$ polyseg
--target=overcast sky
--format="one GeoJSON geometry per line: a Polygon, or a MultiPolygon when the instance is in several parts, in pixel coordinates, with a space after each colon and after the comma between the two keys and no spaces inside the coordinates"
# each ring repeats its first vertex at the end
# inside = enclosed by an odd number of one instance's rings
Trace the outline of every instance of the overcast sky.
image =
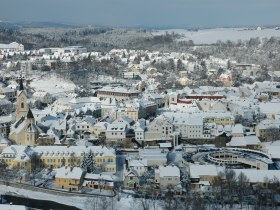
{"type": "Polygon", "coordinates": [[[226,26],[249,25],[280,24],[280,0],[1,0],[0,5],[0,20],[25,21],[45,21],[69,23],[117,26],[160,26],[181,27],[226,26]]]}

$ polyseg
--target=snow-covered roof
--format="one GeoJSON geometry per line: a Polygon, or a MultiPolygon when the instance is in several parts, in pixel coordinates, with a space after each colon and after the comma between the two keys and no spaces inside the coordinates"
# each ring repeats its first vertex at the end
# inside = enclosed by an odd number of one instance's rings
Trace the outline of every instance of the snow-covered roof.
{"type": "Polygon", "coordinates": [[[180,177],[180,171],[178,167],[174,165],[170,165],[172,166],[159,166],[159,168],[157,169],[155,173],[159,173],[159,176],[162,177],[180,177]]]}
{"type": "Polygon", "coordinates": [[[66,167],[63,167],[56,169],[56,173],[55,177],[57,178],[72,179],[79,179],[77,180],[81,179],[82,176],[84,172],[84,170],[79,167],[70,167],[64,166],[66,167]]]}
{"type": "Polygon", "coordinates": [[[146,161],[139,160],[135,160],[133,159],[129,161],[128,164],[129,167],[145,167],[148,165],[144,162],[146,161]]]}
{"type": "Polygon", "coordinates": [[[261,183],[265,181],[265,179],[273,179],[275,177],[280,177],[280,171],[278,170],[266,170],[248,169],[233,169],[236,173],[237,177],[241,172],[248,178],[251,183],[261,183]]]}
{"type": "Polygon", "coordinates": [[[241,124],[235,124],[232,128],[232,133],[237,134],[243,134],[244,133],[243,129],[243,125],[241,124]]]}
{"type": "Polygon", "coordinates": [[[260,144],[260,141],[258,137],[256,136],[246,136],[242,137],[232,137],[231,141],[228,144],[227,142],[227,146],[241,146],[256,145],[260,144]]]}
{"type": "Polygon", "coordinates": [[[200,176],[217,176],[220,171],[221,173],[224,169],[224,167],[213,165],[203,165],[193,164],[192,166],[191,164],[189,168],[190,172],[190,177],[193,178],[200,178],[200,176]]]}

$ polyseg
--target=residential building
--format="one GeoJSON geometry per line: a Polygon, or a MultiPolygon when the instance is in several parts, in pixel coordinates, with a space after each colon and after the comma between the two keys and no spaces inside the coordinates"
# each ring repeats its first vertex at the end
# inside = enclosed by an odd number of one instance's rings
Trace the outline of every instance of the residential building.
{"type": "Polygon", "coordinates": [[[40,91],[36,92],[33,94],[33,98],[36,100],[42,102],[40,103],[51,104],[52,102],[52,96],[47,92],[41,91],[39,92],[40,91]]]}
{"type": "Polygon", "coordinates": [[[57,169],[56,170],[55,181],[55,185],[57,188],[73,190],[80,190],[82,186],[83,180],[84,174],[85,176],[85,171],[79,167],[75,167],[69,166],[70,167],[65,166],[57,169]]]}
{"type": "Polygon", "coordinates": [[[157,169],[155,169],[155,183],[158,183],[160,187],[160,188],[165,189],[169,187],[173,188],[180,187],[178,186],[180,183],[180,170],[177,166],[173,165],[168,166],[164,165],[165,166],[159,166],[159,168],[157,169]]]}
{"type": "Polygon", "coordinates": [[[13,167],[17,166],[18,161],[22,160],[21,162],[26,161],[20,166],[26,166],[29,170],[31,167],[31,160],[35,161],[33,167],[35,166],[41,168],[59,168],[63,166],[80,166],[82,160],[85,154],[91,150],[93,154],[93,158],[95,159],[96,167],[105,172],[116,173],[116,155],[114,150],[105,147],[99,146],[48,146],[38,146],[34,147],[26,146],[12,145],[4,149],[0,157],[9,165],[13,167]],[[21,158],[21,153],[22,155],[24,150],[24,159],[21,158]]]}
{"type": "Polygon", "coordinates": [[[132,170],[134,169],[129,169],[129,170],[124,172],[124,186],[125,188],[134,189],[138,187],[139,185],[139,176],[137,172],[138,171],[132,170]]]}
{"type": "Polygon", "coordinates": [[[0,51],[5,52],[23,52],[24,50],[24,45],[20,44],[16,42],[13,42],[9,44],[0,44],[0,51]]]}
{"type": "Polygon", "coordinates": [[[111,87],[107,86],[97,90],[97,97],[101,98],[101,99],[105,98],[109,98],[113,99],[114,98],[117,100],[125,100],[133,98],[137,98],[140,96],[140,92],[136,90],[128,88],[122,87],[111,87]]]}

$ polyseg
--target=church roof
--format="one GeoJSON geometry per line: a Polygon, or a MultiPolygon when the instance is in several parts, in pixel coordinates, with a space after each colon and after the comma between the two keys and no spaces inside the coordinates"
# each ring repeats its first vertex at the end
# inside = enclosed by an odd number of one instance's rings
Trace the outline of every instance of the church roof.
{"type": "Polygon", "coordinates": [[[27,115],[27,119],[34,119],[33,113],[32,113],[31,109],[29,109],[27,115]]]}

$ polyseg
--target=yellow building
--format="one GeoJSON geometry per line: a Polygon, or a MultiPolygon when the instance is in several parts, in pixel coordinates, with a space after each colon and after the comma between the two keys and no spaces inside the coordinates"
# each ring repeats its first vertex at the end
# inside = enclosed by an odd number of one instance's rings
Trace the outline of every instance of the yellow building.
{"type": "Polygon", "coordinates": [[[79,167],[70,167],[64,166],[66,167],[62,167],[56,170],[55,181],[55,186],[58,188],[73,190],[80,190],[83,182],[83,178],[85,174],[85,171],[79,167]]]}
{"type": "Polygon", "coordinates": [[[13,168],[17,167],[19,162],[19,166],[26,169],[30,169],[31,167],[50,168],[59,168],[63,166],[80,166],[84,156],[91,151],[96,164],[96,167],[101,169],[101,171],[105,172],[109,172],[116,173],[116,155],[114,149],[109,149],[105,147],[99,146],[69,146],[71,147],[63,146],[39,146],[33,147],[25,146],[13,145],[4,149],[0,157],[0,159],[4,160],[6,164],[13,168]],[[24,153],[23,160],[21,157],[22,151],[29,151],[24,153]]]}
{"type": "Polygon", "coordinates": [[[6,147],[2,152],[0,156],[0,159],[4,161],[6,165],[13,169],[25,169],[29,171],[31,171],[34,162],[32,158],[33,151],[32,150],[29,146],[25,146],[11,145],[13,146],[6,147]]]}
{"type": "Polygon", "coordinates": [[[223,113],[219,114],[210,116],[205,116],[204,118],[204,122],[207,123],[216,123],[218,125],[224,125],[222,126],[229,125],[233,125],[234,123],[234,118],[233,116],[223,115],[223,113]]]}

